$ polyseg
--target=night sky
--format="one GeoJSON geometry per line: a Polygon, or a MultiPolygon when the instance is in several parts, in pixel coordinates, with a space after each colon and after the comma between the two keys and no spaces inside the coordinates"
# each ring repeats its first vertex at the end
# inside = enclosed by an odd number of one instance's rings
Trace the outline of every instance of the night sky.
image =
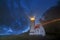
{"type": "Polygon", "coordinates": [[[37,21],[39,18],[42,18],[43,13],[48,9],[53,6],[57,4],[57,0],[0,0],[0,35],[7,35],[16,34],[20,34],[28,31],[30,27],[29,26],[29,18],[27,17],[30,17],[32,15],[37,17],[37,21]]]}

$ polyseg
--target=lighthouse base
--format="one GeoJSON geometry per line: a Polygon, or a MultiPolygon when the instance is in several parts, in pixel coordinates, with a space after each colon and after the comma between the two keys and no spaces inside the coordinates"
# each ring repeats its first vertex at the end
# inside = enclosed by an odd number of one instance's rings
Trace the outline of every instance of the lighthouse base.
{"type": "Polygon", "coordinates": [[[29,35],[40,35],[45,36],[45,31],[43,27],[42,26],[39,28],[35,29],[31,29],[29,35]]]}

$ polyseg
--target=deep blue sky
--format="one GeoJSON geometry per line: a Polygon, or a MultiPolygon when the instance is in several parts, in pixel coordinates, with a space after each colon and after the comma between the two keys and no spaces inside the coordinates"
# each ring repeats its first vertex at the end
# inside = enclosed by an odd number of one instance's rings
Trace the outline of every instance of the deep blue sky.
{"type": "Polygon", "coordinates": [[[42,14],[48,9],[53,6],[57,4],[57,0],[21,0],[21,4],[27,14],[30,14],[28,13],[35,15],[33,14],[38,14],[36,15],[40,14],[41,15],[42,14]],[[32,14],[31,12],[32,10],[32,14]]]}

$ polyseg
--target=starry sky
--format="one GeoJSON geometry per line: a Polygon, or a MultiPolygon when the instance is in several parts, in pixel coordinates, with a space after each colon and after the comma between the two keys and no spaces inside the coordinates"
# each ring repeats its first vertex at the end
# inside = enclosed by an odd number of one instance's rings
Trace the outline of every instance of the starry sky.
{"type": "Polygon", "coordinates": [[[48,9],[53,6],[57,4],[57,0],[0,0],[0,34],[3,35],[7,34],[5,35],[10,34],[8,35],[13,34],[20,34],[28,31],[29,29],[29,25],[28,27],[29,23],[29,19],[26,17],[30,17],[32,15],[37,17],[37,19],[42,18],[43,13],[48,9]]]}

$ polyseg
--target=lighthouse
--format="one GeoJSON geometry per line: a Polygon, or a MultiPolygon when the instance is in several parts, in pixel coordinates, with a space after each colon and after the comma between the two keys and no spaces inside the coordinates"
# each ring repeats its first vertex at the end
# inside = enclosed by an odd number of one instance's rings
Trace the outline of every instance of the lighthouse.
{"type": "Polygon", "coordinates": [[[40,35],[45,36],[45,31],[41,24],[39,23],[40,24],[35,24],[36,19],[34,15],[33,17],[30,17],[30,31],[29,35],[40,35]]]}
{"type": "Polygon", "coordinates": [[[35,21],[35,16],[31,16],[33,17],[30,17],[30,31],[29,35],[34,35],[34,31],[35,21]]]}

